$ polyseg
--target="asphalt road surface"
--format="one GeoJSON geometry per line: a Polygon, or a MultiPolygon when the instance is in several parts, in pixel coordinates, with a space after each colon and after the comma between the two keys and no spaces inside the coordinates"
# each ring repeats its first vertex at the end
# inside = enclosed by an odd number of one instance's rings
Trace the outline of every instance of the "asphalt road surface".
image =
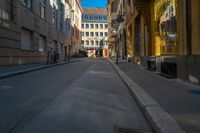
{"type": "Polygon", "coordinates": [[[150,130],[149,126],[133,98],[130,94],[127,88],[114,70],[109,62],[105,59],[87,59],[82,61],[37,71],[11,78],[0,80],[0,133],[114,133],[116,127],[131,128],[135,129],[150,130]]]}

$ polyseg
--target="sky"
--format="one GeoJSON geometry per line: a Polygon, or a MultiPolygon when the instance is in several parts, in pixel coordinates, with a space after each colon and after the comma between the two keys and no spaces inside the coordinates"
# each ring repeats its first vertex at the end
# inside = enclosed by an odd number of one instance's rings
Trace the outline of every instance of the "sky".
{"type": "Polygon", "coordinates": [[[105,8],[107,4],[107,0],[82,0],[82,4],[83,8],[97,8],[95,7],[100,8],[105,8]]]}

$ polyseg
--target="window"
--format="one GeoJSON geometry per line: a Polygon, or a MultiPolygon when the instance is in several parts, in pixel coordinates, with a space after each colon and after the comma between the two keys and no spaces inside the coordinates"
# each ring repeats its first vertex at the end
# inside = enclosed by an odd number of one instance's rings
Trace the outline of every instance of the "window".
{"type": "Polygon", "coordinates": [[[84,38],[84,32],[81,32],[81,34],[84,38]]]}
{"type": "Polygon", "coordinates": [[[32,46],[32,33],[30,31],[23,29],[22,28],[21,37],[21,48],[24,50],[31,50],[32,46]]]}
{"type": "Polygon", "coordinates": [[[89,37],[89,32],[86,32],[86,37],[89,37]]]}
{"type": "Polygon", "coordinates": [[[118,6],[117,5],[117,1],[113,1],[111,4],[111,12],[115,12],[117,10],[118,6]]]}
{"type": "Polygon", "coordinates": [[[56,28],[57,30],[57,13],[56,6],[57,5],[53,4],[53,18],[52,22],[53,24],[56,28]]]}
{"type": "Polygon", "coordinates": [[[103,37],[103,32],[100,32],[100,36],[103,37]]]}
{"type": "Polygon", "coordinates": [[[93,24],[92,24],[90,24],[90,28],[92,28],[93,30],[94,26],[93,24]]]}
{"type": "Polygon", "coordinates": [[[62,31],[63,27],[63,22],[64,12],[63,8],[64,10],[64,6],[61,2],[60,4],[60,31],[62,31]]]}
{"type": "Polygon", "coordinates": [[[64,47],[63,43],[60,43],[60,53],[64,52],[64,47]]]}
{"type": "Polygon", "coordinates": [[[102,16],[99,16],[99,20],[102,20],[102,16]]]}
{"type": "Polygon", "coordinates": [[[131,5],[131,0],[128,0],[128,5],[131,5]]]}
{"type": "Polygon", "coordinates": [[[89,20],[93,20],[93,16],[89,16],[89,20]]]}
{"type": "Polygon", "coordinates": [[[46,0],[40,0],[40,17],[44,19],[45,19],[46,13],[46,0]]]}
{"type": "Polygon", "coordinates": [[[93,37],[94,35],[94,33],[92,32],[90,32],[90,36],[93,37]]]}
{"type": "Polygon", "coordinates": [[[103,29],[103,24],[100,24],[100,28],[103,29]]]}
{"type": "Polygon", "coordinates": [[[89,24],[86,24],[86,28],[88,29],[89,28],[89,24]]]}
{"type": "Polygon", "coordinates": [[[89,41],[87,39],[86,44],[88,47],[89,45],[89,41]]]}
{"type": "Polygon", "coordinates": [[[104,27],[106,30],[108,28],[108,24],[105,24],[104,27]]]}
{"type": "Polygon", "coordinates": [[[99,44],[99,42],[97,41],[95,43],[97,47],[99,44]]]}
{"type": "Polygon", "coordinates": [[[107,16],[104,16],[103,19],[105,21],[109,20],[108,19],[107,16]]]}
{"type": "Polygon", "coordinates": [[[82,39],[81,44],[84,45],[84,40],[83,41],[82,39]]]}
{"type": "Polygon", "coordinates": [[[82,28],[84,28],[84,24],[82,24],[82,28]]]}
{"type": "Polygon", "coordinates": [[[98,29],[98,24],[95,24],[95,28],[98,29]]]}
{"type": "Polygon", "coordinates": [[[92,39],[91,44],[91,46],[94,46],[94,41],[92,39]]]}
{"type": "Polygon", "coordinates": [[[104,34],[106,38],[108,35],[108,33],[106,32],[104,34]]]}
{"type": "Polygon", "coordinates": [[[39,52],[46,52],[46,42],[44,37],[42,36],[40,36],[39,39],[39,52]]]}
{"type": "Polygon", "coordinates": [[[21,0],[22,4],[29,8],[30,10],[32,7],[32,0],[21,0]]]}
{"type": "Polygon", "coordinates": [[[68,17],[65,21],[65,31],[66,35],[70,34],[71,28],[71,24],[70,23],[71,21],[68,17]]]}
{"type": "Polygon", "coordinates": [[[98,16],[95,16],[94,19],[97,20],[98,20],[98,16]]]}
{"type": "Polygon", "coordinates": [[[99,36],[98,32],[95,32],[95,36],[98,37],[99,36]]]}

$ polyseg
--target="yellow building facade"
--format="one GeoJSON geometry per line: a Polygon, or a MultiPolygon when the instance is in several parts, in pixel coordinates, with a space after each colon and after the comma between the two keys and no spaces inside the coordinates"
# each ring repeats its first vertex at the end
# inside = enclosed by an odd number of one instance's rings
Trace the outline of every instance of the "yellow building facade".
{"type": "Polygon", "coordinates": [[[134,11],[130,14],[130,10],[125,11],[129,19],[131,15],[131,20],[126,19],[127,27],[127,45],[128,51],[131,51],[133,56],[133,60],[137,63],[150,68],[154,70],[170,76],[179,78],[184,80],[188,80],[195,83],[199,83],[200,81],[200,29],[200,1],[196,0],[132,0],[131,10],[134,11]]]}

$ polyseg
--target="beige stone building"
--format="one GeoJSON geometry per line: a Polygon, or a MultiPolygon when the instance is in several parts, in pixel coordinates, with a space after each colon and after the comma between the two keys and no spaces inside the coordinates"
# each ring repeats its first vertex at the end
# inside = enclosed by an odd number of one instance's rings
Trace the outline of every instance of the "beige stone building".
{"type": "Polygon", "coordinates": [[[72,31],[70,52],[73,56],[76,53],[78,53],[80,48],[81,48],[81,23],[82,9],[81,0],[69,0],[69,2],[71,5],[71,24],[72,28],[71,32],[72,31]]]}
{"type": "Polygon", "coordinates": [[[102,48],[102,53],[104,57],[108,57],[109,55],[107,39],[108,41],[108,25],[107,10],[103,8],[85,8],[83,9],[82,20],[82,48],[86,49],[89,57],[92,56],[96,57],[96,55],[100,54],[102,48]]]}
{"type": "Polygon", "coordinates": [[[0,3],[0,66],[31,63],[42,62],[47,61],[47,55],[48,51],[57,50],[60,54],[60,60],[64,60],[67,56],[68,46],[70,42],[66,41],[66,39],[70,30],[70,22],[67,17],[66,11],[70,10],[69,1],[67,0],[42,0],[44,1],[38,0],[1,0],[0,3]]]}

